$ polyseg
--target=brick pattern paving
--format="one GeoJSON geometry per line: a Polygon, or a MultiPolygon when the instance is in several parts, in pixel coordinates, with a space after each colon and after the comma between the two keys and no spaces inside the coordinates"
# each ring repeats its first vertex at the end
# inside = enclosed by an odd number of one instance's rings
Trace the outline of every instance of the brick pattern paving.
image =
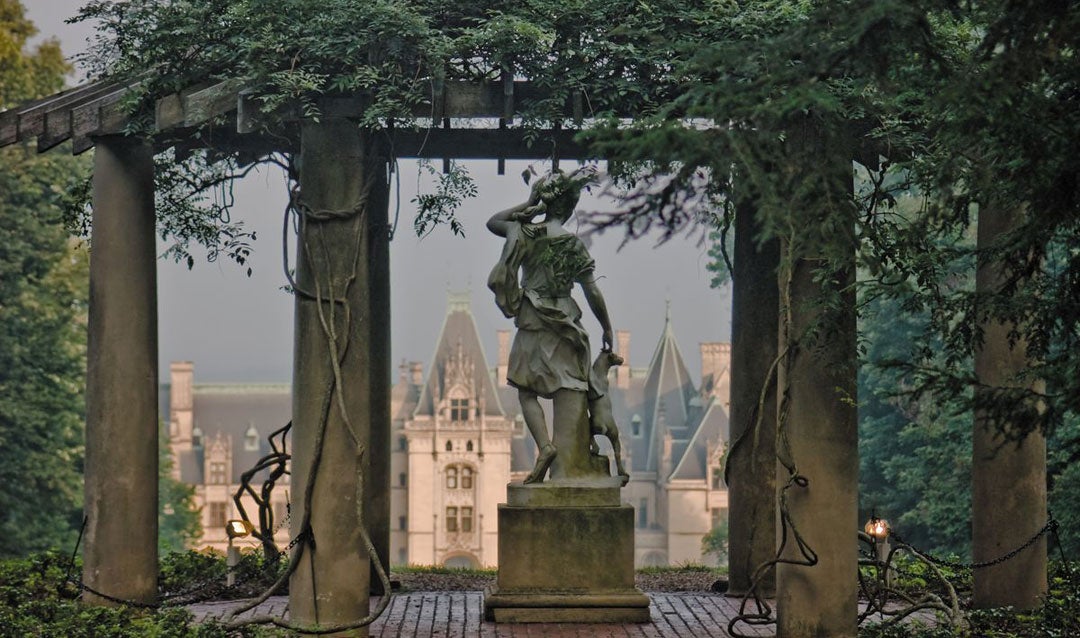
{"type": "MultiPolygon", "coordinates": [[[[483,617],[483,594],[478,591],[459,592],[411,592],[394,595],[386,611],[371,627],[370,636],[389,638],[469,638],[473,637],[510,638],[615,637],[626,638],[707,638],[727,636],[727,624],[738,611],[739,601],[719,595],[703,593],[649,593],[651,622],[640,624],[498,624],[485,621],[483,617]]],[[[199,621],[220,617],[237,604],[238,600],[198,604],[188,608],[199,621]]],[[[287,614],[287,597],[273,597],[251,613],[282,615],[287,614]]],[[[773,627],[751,627],[743,625],[739,631],[747,636],[772,636],[773,627]]]]}

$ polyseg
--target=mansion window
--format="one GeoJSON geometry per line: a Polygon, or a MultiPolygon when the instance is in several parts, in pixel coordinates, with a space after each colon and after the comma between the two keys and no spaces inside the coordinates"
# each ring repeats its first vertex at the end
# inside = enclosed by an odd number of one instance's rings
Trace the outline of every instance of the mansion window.
{"type": "Polygon", "coordinates": [[[402,487],[406,487],[407,485],[407,474],[405,473],[400,473],[399,476],[399,486],[402,487]]]}
{"type": "Polygon", "coordinates": [[[226,463],[222,461],[211,461],[209,465],[209,484],[226,484],[227,482],[226,463]]]}
{"type": "Polygon", "coordinates": [[[471,452],[474,450],[474,446],[472,440],[468,440],[466,444],[466,450],[467,452],[471,452]]]}
{"type": "Polygon", "coordinates": [[[472,467],[463,465],[451,465],[446,467],[445,472],[445,485],[447,489],[466,489],[471,490],[474,486],[474,471],[472,467]]]}
{"type": "Polygon", "coordinates": [[[227,503],[223,501],[219,502],[216,501],[208,503],[208,526],[212,528],[223,528],[227,521],[227,503]]]}
{"type": "Polygon", "coordinates": [[[402,530],[407,530],[407,517],[405,516],[400,516],[399,519],[399,529],[402,530]]]}
{"type": "Polygon", "coordinates": [[[634,414],[631,420],[631,429],[633,437],[641,437],[641,428],[642,420],[640,415],[634,414]]]}
{"type": "Polygon", "coordinates": [[[448,533],[472,533],[474,521],[473,507],[469,506],[448,506],[446,509],[445,526],[448,533]]]}
{"type": "Polygon", "coordinates": [[[445,445],[445,449],[448,453],[449,452],[453,450],[453,446],[452,441],[448,440],[445,445]]]}
{"type": "Polygon", "coordinates": [[[465,421],[469,420],[469,399],[465,398],[452,398],[450,401],[450,421],[465,421]]]}
{"type": "Polygon", "coordinates": [[[648,527],[648,499],[640,499],[639,505],[637,513],[638,514],[637,527],[640,528],[644,528],[648,527]]]}
{"type": "Polygon", "coordinates": [[[400,451],[408,451],[408,442],[406,437],[402,436],[398,440],[398,447],[400,451]]]}

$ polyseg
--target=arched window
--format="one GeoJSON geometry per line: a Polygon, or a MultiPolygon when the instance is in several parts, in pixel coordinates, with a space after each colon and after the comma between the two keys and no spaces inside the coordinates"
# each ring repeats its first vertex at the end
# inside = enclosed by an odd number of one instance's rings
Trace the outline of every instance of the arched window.
{"type": "Polygon", "coordinates": [[[449,452],[453,450],[453,446],[451,441],[448,440],[445,445],[445,449],[448,453],[449,452]]]}
{"type": "Polygon", "coordinates": [[[461,507],[460,512],[461,510],[460,530],[465,533],[472,532],[473,526],[473,508],[467,506],[465,507],[461,507]]]}
{"type": "Polygon", "coordinates": [[[458,532],[458,508],[453,506],[448,506],[446,509],[446,514],[445,523],[447,532],[458,532]]]}
{"type": "Polygon", "coordinates": [[[472,489],[473,485],[473,472],[472,468],[466,466],[461,468],[461,487],[464,489],[472,489]]]}
{"type": "Polygon", "coordinates": [[[455,569],[476,569],[478,566],[478,562],[472,557],[465,555],[457,555],[446,558],[444,562],[444,567],[455,569]]]}
{"type": "Polygon", "coordinates": [[[474,450],[473,440],[468,440],[466,444],[466,451],[471,452],[474,450]]]}
{"type": "Polygon", "coordinates": [[[634,414],[631,420],[631,424],[632,436],[637,437],[641,437],[641,426],[642,420],[640,414],[634,414]]]}
{"type": "Polygon", "coordinates": [[[449,466],[446,470],[446,487],[449,489],[456,489],[458,486],[458,468],[455,466],[449,466]]]}

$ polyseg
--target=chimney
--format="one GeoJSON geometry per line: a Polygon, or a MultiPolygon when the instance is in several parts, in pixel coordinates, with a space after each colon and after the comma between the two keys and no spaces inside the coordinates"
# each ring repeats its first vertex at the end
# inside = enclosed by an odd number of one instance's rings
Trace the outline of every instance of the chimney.
{"type": "Polygon", "coordinates": [[[496,382],[499,387],[505,384],[508,371],[508,367],[511,338],[511,334],[509,330],[497,330],[498,348],[498,354],[496,376],[496,382]]]}
{"type": "Polygon", "coordinates": [[[411,362],[410,365],[411,378],[413,385],[423,385],[423,371],[421,362],[411,362]]]}
{"type": "Polygon", "coordinates": [[[629,387],[629,382],[631,374],[630,351],[630,342],[631,332],[628,330],[616,330],[616,351],[624,360],[624,364],[615,368],[616,380],[616,386],[624,389],[629,387]]]}
{"type": "Polygon", "coordinates": [[[700,343],[702,367],[702,393],[708,398],[716,398],[722,402],[727,403],[729,396],[730,382],[731,344],[720,342],[700,343]]]}
{"type": "Polygon", "coordinates": [[[178,448],[190,449],[193,426],[193,362],[187,361],[170,362],[170,397],[169,418],[171,443],[178,448]]]}

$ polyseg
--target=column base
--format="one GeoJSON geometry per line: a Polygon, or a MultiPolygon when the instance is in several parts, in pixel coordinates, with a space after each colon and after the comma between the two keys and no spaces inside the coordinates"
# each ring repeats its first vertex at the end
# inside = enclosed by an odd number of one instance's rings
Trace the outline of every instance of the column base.
{"type": "Polygon", "coordinates": [[[508,623],[546,623],[561,622],[584,623],[650,623],[649,597],[636,589],[628,592],[575,594],[571,593],[532,592],[526,593],[502,593],[496,586],[485,590],[484,601],[485,618],[490,621],[508,623]]]}

